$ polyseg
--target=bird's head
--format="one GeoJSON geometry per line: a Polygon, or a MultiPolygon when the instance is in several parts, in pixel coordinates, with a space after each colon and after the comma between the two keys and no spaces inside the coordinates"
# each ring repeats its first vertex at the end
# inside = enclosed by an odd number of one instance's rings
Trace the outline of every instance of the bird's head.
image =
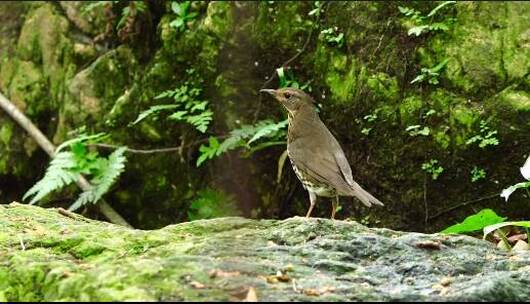
{"type": "Polygon", "coordinates": [[[263,89],[259,92],[265,92],[271,95],[285,107],[288,112],[294,115],[301,110],[315,110],[315,105],[314,101],[311,96],[310,96],[303,91],[299,89],[293,88],[281,88],[276,90],[272,89],[263,89]]]}

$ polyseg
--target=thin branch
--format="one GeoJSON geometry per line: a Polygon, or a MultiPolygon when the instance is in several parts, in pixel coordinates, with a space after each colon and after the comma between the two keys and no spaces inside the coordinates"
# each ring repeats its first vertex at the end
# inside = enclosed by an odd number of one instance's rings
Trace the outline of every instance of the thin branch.
{"type": "Polygon", "coordinates": [[[424,172],[423,191],[424,209],[425,216],[424,219],[424,224],[426,227],[429,219],[429,214],[427,196],[427,174],[428,173],[424,172]]]}
{"type": "Polygon", "coordinates": [[[499,196],[499,195],[500,194],[497,193],[493,194],[475,199],[461,203],[459,204],[444,210],[428,218],[431,220],[443,215],[456,209],[469,205],[482,201],[499,196]]]}
{"type": "MultiPolygon", "coordinates": [[[[190,143],[184,146],[170,147],[164,148],[146,149],[126,148],[127,152],[135,154],[144,154],[163,153],[176,151],[180,151],[184,148],[188,148],[200,144],[209,142],[209,138],[203,138],[190,143]]],[[[94,143],[87,146],[92,146],[110,149],[116,149],[124,146],[118,145],[102,143],[94,143]]],[[[224,139],[230,136],[228,135],[221,135],[219,136],[215,136],[219,139],[224,139]]]]}
{"type": "MultiPolygon", "coordinates": [[[[53,158],[55,154],[55,147],[43,133],[9,100],[0,92],[0,107],[15,121],[24,129],[29,133],[29,134],[48,155],[53,158]]],[[[107,203],[102,198],[97,205],[104,216],[113,223],[127,227],[133,228],[130,224],[107,203]]],[[[76,184],[84,191],[88,190],[91,186],[89,182],[81,175],[76,184]]]]}
{"type": "MultiPolygon", "coordinates": [[[[140,154],[145,154],[160,153],[167,152],[178,151],[182,149],[181,147],[168,147],[168,148],[148,149],[150,150],[140,149],[126,148],[126,151],[131,153],[140,154]]],[[[87,146],[94,146],[104,148],[114,149],[122,147],[122,146],[117,145],[100,143],[95,143],[97,144],[90,144],[87,146]]]]}

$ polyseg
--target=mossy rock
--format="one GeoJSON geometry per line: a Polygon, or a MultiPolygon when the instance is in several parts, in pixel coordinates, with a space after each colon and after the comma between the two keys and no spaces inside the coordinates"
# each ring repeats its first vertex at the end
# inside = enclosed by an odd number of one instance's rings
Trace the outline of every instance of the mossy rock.
{"type": "Polygon", "coordinates": [[[309,219],[297,217],[284,220],[253,220],[234,217],[190,222],[150,231],[133,230],[93,220],[57,209],[47,209],[14,203],[0,206],[0,223],[3,228],[0,232],[0,301],[235,301],[247,298],[251,287],[259,301],[525,301],[530,295],[526,285],[529,274],[530,255],[523,253],[505,253],[486,241],[464,236],[448,236],[401,232],[384,229],[371,229],[357,223],[314,218],[309,219]]]}

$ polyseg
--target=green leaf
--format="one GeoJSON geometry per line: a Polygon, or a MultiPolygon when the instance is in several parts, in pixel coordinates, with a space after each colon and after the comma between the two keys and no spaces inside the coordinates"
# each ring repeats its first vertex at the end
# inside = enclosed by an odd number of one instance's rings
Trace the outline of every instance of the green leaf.
{"type": "Polygon", "coordinates": [[[280,156],[278,159],[277,179],[277,181],[278,185],[279,184],[281,180],[283,169],[285,162],[288,156],[288,153],[287,148],[280,156]]]}
{"type": "Polygon", "coordinates": [[[126,147],[120,147],[110,154],[106,163],[106,165],[91,181],[91,187],[82,193],[79,197],[69,208],[69,210],[74,211],[84,205],[90,203],[95,204],[103,195],[109,191],[111,187],[124,170],[126,159],[124,155],[127,149],[126,147]]]}
{"type": "Polygon", "coordinates": [[[421,35],[425,30],[429,28],[429,26],[427,25],[423,25],[421,26],[416,26],[409,29],[408,34],[409,36],[413,35],[417,36],[416,37],[421,35]]]}
{"type": "Polygon", "coordinates": [[[105,139],[109,137],[109,135],[105,133],[101,132],[93,135],[90,135],[82,134],[75,138],[68,140],[64,142],[56,148],[55,153],[59,153],[60,152],[65,148],[69,146],[71,146],[77,143],[92,142],[98,142],[105,139]]]}
{"type": "Polygon", "coordinates": [[[180,105],[171,104],[167,104],[165,105],[158,105],[150,107],[148,110],[141,112],[137,118],[133,123],[132,121],[132,126],[138,123],[149,116],[158,112],[177,108],[180,105]]]}
{"type": "Polygon", "coordinates": [[[247,143],[249,145],[259,139],[263,137],[271,135],[273,133],[275,133],[281,129],[283,129],[287,126],[288,122],[288,120],[283,120],[283,121],[273,124],[269,124],[265,125],[258,129],[256,133],[254,135],[247,143]]]}
{"type": "Polygon", "coordinates": [[[200,146],[199,151],[201,153],[198,159],[197,158],[196,166],[199,167],[202,163],[208,159],[212,159],[215,155],[216,156],[220,145],[218,140],[217,138],[212,136],[213,137],[209,137],[209,144],[208,146],[204,145],[204,144],[200,146]]]}
{"type": "Polygon", "coordinates": [[[25,193],[22,200],[34,195],[34,196],[29,203],[33,204],[39,201],[50,193],[66,186],[74,182],[79,178],[79,174],[74,173],[71,171],[76,165],[74,154],[71,152],[58,152],[51,161],[49,166],[46,171],[44,177],[40,180],[25,193]]]}
{"type": "Polygon", "coordinates": [[[488,226],[504,222],[507,218],[498,216],[493,210],[489,209],[483,209],[476,214],[469,216],[461,223],[455,224],[445,229],[440,233],[447,234],[451,234],[449,233],[458,234],[473,232],[482,229],[488,226]]]}
{"type": "Polygon", "coordinates": [[[417,82],[421,82],[420,83],[424,81],[422,80],[424,80],[426,76],[423,74],[421,74],[419,75],[410,82],[412,84],[417,82]]]}
{"type": "Polygon", "coordinates": [[[508,226],[516,226],[521,227],[530,228],[530,221],[514,221],[510,222],[503,222],[491,225],[489,225],[483,228],[483,237],[484,239],[492,232],[498,229],[508,226]]]}
{"type": "Polygon", "coordinates": [[[427,16],[427,17],[431,17],[435,15],[439,10],[448,5],[455,4],[456,4],[456,1],[445,1],[436,7],[432,10],[430,12],[427,16]]]}

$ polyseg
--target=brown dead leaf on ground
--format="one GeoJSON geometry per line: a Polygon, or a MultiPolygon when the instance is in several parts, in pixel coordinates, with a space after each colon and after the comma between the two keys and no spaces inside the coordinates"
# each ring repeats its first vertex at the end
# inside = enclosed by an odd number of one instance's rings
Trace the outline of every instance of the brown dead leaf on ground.
{"type": "Polygon", "coordinates": [[[228,272],[230,271],[224,271],[219,269],[215,269],[209,272],[209,274],[210,278],[222,278],[233,277],[241,275],[242,274],[238,271],[228,272]]]}
{"type": "Polygon", "coordinates": [[[190,286],[196,289],[202,289],[206,288],[206,285],[203,284],[197,281],[192,281],[188,284],[190,284],[190,286]]]}
{"type": "Polygon", "coordinates": [[[249,287],[248,290],[247,294],[243,302],[258,302],[257,294],[255,288],[253,287],[249,287]]]}
{"type": "Polygon", "coordinates": [[[417,248],[425,249],[440,250],[441,248],[441,243],[440,241],[436,241],[429,240],[425,241],[417,242],[414,244],[417,248]]]}

